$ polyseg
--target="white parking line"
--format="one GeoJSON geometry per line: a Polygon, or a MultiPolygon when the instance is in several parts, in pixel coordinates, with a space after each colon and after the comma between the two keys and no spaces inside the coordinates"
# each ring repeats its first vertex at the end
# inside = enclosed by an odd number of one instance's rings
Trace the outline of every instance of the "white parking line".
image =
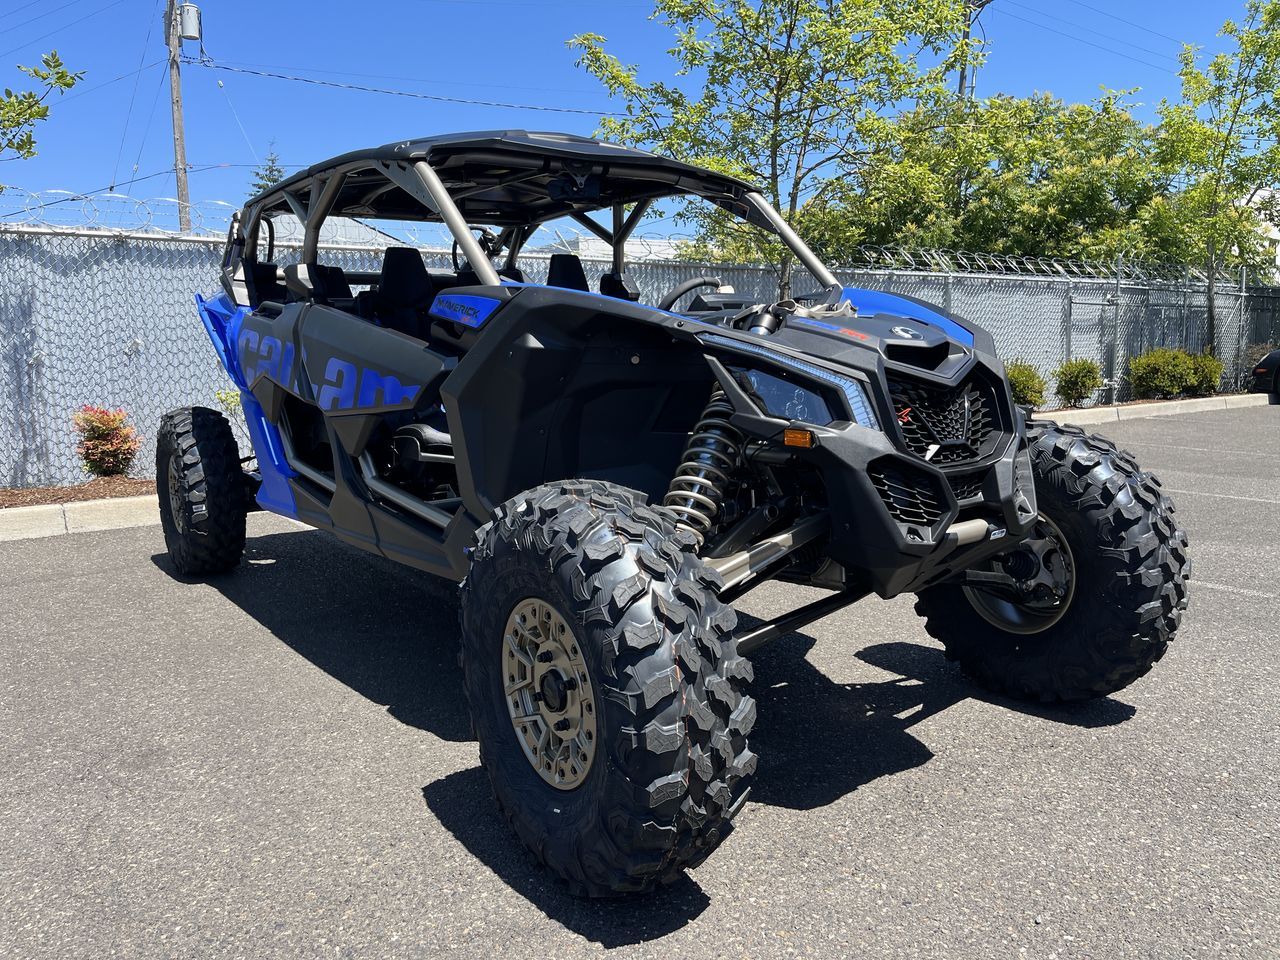
{"type": "MultiPolygon", "coordinates": [[[[1226,454],[1239,455],[1271,460],[1280,460],[1280,455],[1252,450],[1192,447],[1179,444],[1175,445],[1178,452],[1186,451],[1210,453],[1217,455],[1226,454]]],[[[1170,448],[1171,442],[1136,441],[1126,440],[1116,442],[1122,447],[1126,446],[1170,448]]]]}
{"type": "Polygon", "coordinates": [[[1234,586],[1203,581],[1192,579],[1192,589],[1203,588],[1259,599],[1276,600],[1280,598],[1273,594],[1234,586]]]}
{"type": "Polygon", "coordinates": [[[1165,487],[1163,492],[1181,495],[1192,495],[1251,502],[1270,504],[1280,504],[1280,500],[1274,499],[1213,493],[1204,491],[1171,488],[1165,487]]]}

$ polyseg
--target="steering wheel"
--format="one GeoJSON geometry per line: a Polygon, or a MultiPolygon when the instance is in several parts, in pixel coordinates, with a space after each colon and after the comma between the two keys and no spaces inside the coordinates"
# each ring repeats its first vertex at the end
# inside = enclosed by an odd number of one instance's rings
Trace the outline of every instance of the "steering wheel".
{"type": "MultiPolygon", "coordinates": [[[[491,259],[500,252],[503,246],[502,237],[485,227],[469,225],[469,229],[475,234],[481,248],[485,255],[491,259]]],[[[451,258],[455,273],[460,273],[464,269],[459,256],[460,248],[456,239],[452,241],[451,258]]]]}
{"type": "Polygon", "coordinates": [[[681,297],[694,290],[705,286],[718,287],[722,285],[721,279],[717,277],[699,276],[682,282],[666,294],[657,305],[660,310],[670,310],[681,297]]]}

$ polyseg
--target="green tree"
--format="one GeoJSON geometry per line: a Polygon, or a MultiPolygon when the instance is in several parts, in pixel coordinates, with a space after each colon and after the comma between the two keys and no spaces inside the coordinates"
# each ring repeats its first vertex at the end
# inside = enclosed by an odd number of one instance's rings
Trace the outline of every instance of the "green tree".
{"type": "Polygon", "coordinates": [[[42,56],[40,66],[18,66],[21,72],[39,83],[37,89],[20,91],[5,88],[0,99],[0,161],[26,159],[36,155],[35,127],[48,118],[50,108],[47,101],[55,93],[60,95],[73,88],[83,77],[83,72],[69,72],[55,50],[42,56]]]}
{"type": "Polygon", "coordinates": [[[268,146],[268,150],[262,163],[254,169],[251,175],[250,188],[253,194],[259,193],[275,185],[287,176],[287,171],[279,162],[279,156],[275,149],[275,142],[271,141],[268,146]]]}
{"type": "Polygon", "coordinates": [[[1188,45],[1182,53],[1181,96],[1177,103],[1165,101],[1161,106],[1162,132],[1159,144],[1168,162],[1182,171],[1183,187],[1175,199],[1179,217],[1196,245],[1208,277],[1208,342],[1212,347],[1216,339],[1215,288],[1220,267],[1275,265],[1260,230],[1263,221],[1275,222],[1280,211],[1274,190],[1280,178],[1280,0],[1247,0],[1243,22],[1227,21],[1219,34],[1229,39],[1230,47],[1201,65],[1198,48],[1188,45]]]}
{"type": "Polygon", "coordinates": [[[1146,258],[1175,259],[1186,253],[1186,237],[1172,226],[1168,203],[1176,172],[1160,160],[1154,148],[1156,129],[1135,119],[1129,92],[1108,91],[1090,104],[1069,104],[1045,94],[1027,98],[998,96],[974,103],[953,99],[919,105],[893,121],[886,145],[824,199],[825,209],[810,211],[815,242],[830,259],[859,243],[952,248],[1019,255],[1098,259],[1124,254],[1146,258]]]}
{"type": "MultiPolygon", "coordinates": [[[[969,14],[965,0],[656,0],[654,17],[673,31],[674,80],[641,81],[637,67],[625,64],[606,50],[606,38],[588,32],[568,41],[579,54],[578,63],[625,104],[626,117],[603,119],[601,133],[611,139],[644,146],[755,182],[791,223],[799,225],[805,209],[822,210],[828,197],[875,152],[884,148],[892,131],[890,116],[904,104],[946,97],[945,80],[965,56],[971,66],[980,56],[962,38],[969,14]]],[[[716,211],[690,207],[686,212],[696,223],[703,256],[765,258],[776,267],[781,295],[789,293],[790,254],[778,245],[765,243],[716,211]]]]}

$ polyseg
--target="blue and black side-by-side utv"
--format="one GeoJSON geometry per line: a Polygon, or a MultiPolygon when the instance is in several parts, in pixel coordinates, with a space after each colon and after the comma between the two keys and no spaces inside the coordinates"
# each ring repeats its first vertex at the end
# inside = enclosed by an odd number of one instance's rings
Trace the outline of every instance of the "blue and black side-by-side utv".
{"type": "Polygon", "coordinates": [[[1187,604],[1187,542],[1157,481],[1106,440],[1028,417],[1015,405],[989,334],[915,299],[845,287],[750,184],[661,157],[580,137],[513,131],[441,136],[351,153],[298,173],[249,201],[232,226],[222,266],[223,294],[199,306],[215,348],[240,394],[255,457],[244,463],[227,420],[204,407],[172,411],[160,424],[156,467],[163,528],[174,567],[186,575],[225,574],[241,561],[248,510],[259,507],[314,525],[366,550],[461,583],[461,660],[475,733],[499,804],[524,843],[573,888],[588,895],[644,890],[702,861],[727,835],[757,765],[747,741],[755,718],[750,654],[766,643],[864,597],[915,593],[926,628],[975,681],[1008,696],[1055,702],[1102,696],[1141,678],[1164,653],[1187,604]],[[649,209],[673,201],[703,202],[787,248],[814,280],[808,295],[762,303],[705,276],[681,284],[653,304],[642,303],[626,261],[626,242],[649,209]],[[337,219],[442,223],[455,240],[453,269],[429,269],[415,246],[393,242],[376,271],[355,273],[326,262],[321,225],[337,219]],[[577,256],[552,254],[545,284],[526,280],[521,253],[540,226],[568,217],[612,248],[612,264],[593,289],[577,256]],[[826,589],[825,597],[741,631],[731,603],[770,578],[826,589]],[[302,228],[299,262],[276,263],[274,223],[285,216],[302,228]]]}

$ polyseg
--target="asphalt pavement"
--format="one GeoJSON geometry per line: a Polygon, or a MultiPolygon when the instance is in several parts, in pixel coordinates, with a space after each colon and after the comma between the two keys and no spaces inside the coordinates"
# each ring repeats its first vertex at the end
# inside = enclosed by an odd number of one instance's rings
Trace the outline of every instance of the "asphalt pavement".
{"type": "MultiPolygon", "coordinates": [[[[730,840],[688,879],[641,901],[587,902],[569,897],[522,848],[496,814],[469,730],[456,660],[456,608],[452,588],[269,516],[252,516],[247,561],[234,575],[205,584],[175,578],[155,526],[0,543],[0,957],[469,957],[555,960],[610,952],[620,957],[1095,958],[1280,957],[1280,585],[1280,409],[1259,407],[1099,425],[1161,477],[1189,534],[1194,565],[1190,609],[1171,653],[1134,687],[1081,708],[1034,708],[985,696],[962,679],[923,632],[908,599],[866,601],[771,646],[755,658],[757,784],[730,840]]],[[[805,590],[772,584],[742,602],[745,612],[764,616],[807,599],[805,590]]]]}

